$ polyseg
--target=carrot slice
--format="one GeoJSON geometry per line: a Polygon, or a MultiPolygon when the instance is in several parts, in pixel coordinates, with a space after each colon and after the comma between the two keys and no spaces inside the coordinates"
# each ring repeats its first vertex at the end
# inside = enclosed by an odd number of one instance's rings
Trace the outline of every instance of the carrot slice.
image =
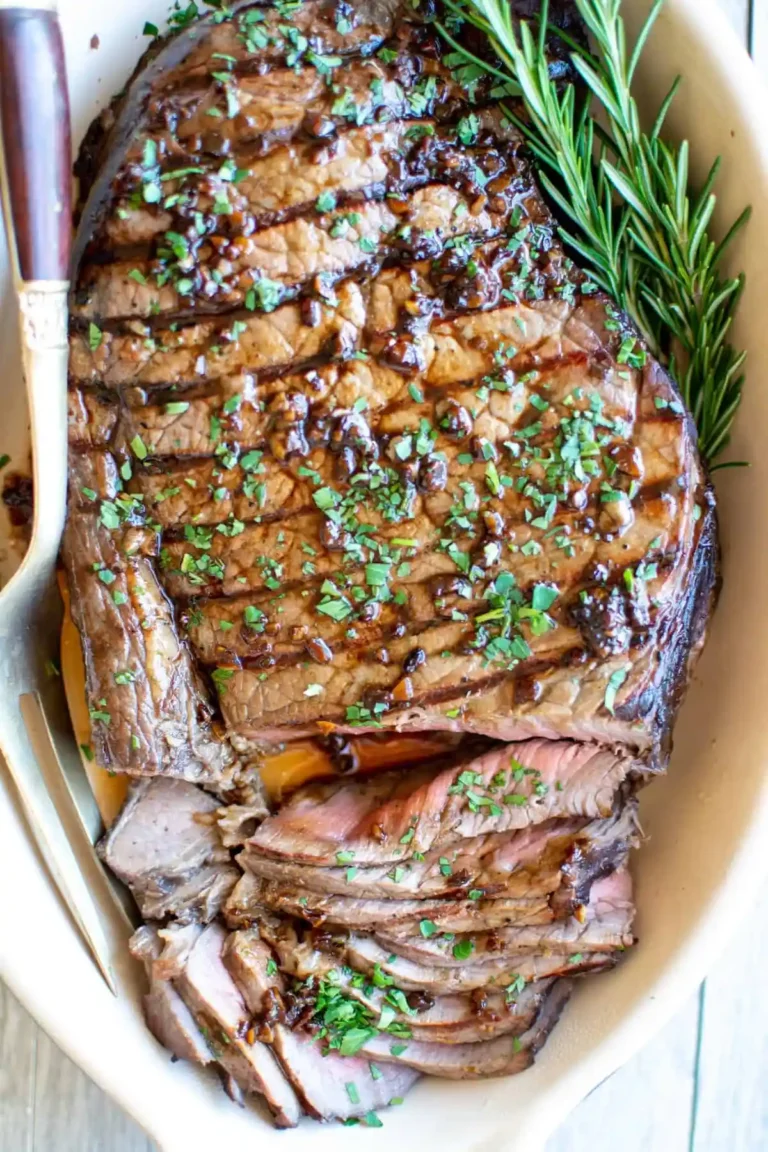
{"type": "Polygon", "coordinates": [[[453,750],[458,742],[456,734],[438,733],[390,734],[359,736],[351,738],[350,743],[358,759],[361,771],[369,771],[417,763],[447,754],[453,750]]]}
{"type": "MultiPolygon", "coordinates": [[[[388,768],[421,762],[444,754],[456,746],[456,736],[448,734],[427,733],[410,735],[392,734],[352,737],[348,741],[349,751],[358,765],[358,772],[365,773],[384,770],[388,768]]],[[[278,803],[289,793],[310,780],[337,776],[333,758],[318,742],[308,740],[288,744],[282,751],[266,757],[259,767],[261,777],[270,799],[278,803]]]]}
{"type": "Polygon", "coordinates": [[[259,765],[260,776],[270,799],[278,803],[286,794],[310,780],[335,775],[333,761],[321,746],[313,741],[297,741],[286,746],[284,750],[266,757],[259,765]]]}

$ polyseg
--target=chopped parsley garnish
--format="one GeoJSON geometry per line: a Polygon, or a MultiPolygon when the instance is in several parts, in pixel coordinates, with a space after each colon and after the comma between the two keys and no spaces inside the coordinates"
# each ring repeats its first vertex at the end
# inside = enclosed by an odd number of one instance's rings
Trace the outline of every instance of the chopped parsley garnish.
{"type": "Polygon", "coordinates": [[[624,683],[629,673],[629,667],[615,670],[609,678],[607,686],[605,691],[604,702],[606,708],[613,716],[615,713],[615,703],[618,691],[624,683]]]}
{"type": "Polygon", "coordinates": [[[331,191],[325,191],[317,198],[315,206],[318,212],[328,212],[333,210],[336,206],[336,197],[331,191]]]}
{"type": "Polygon", "coordinates": [[[266,312],[272,312],[279,304],[284,294],[283,285],[266,277],[260,277],[246,293],[245,302],[246,307],[252,311],[257,309],[266,312]]]}
{"type": "Polygon", "coordinates": [[[226,686],[228,682],[234,675],[234,669],[220,667],[215,669],[211,673],[211,678],[216,686],[219,694],[223,695],[226,690],[226,686]]]}
{"type": "MultiPolygon", "coordinates": [[[[410,1036],[410,1028],[395,1019],[395,1007],[386,1000],[378,1017],[371,1009],[347,993],[342,986],[342,974],[332,969],[325,978],[318,980],[311,977],[300,987],[303,992],[315,994],[315,1007],[312,1022],[329,1049],[338,1051],[341,1055],[354,1056],[365,1043],[381,1032],[385,1032],[406,1038],[410,1036]]],[[[351,986],[372,992],[377,987],[389,987],[392,982],[376,965],[371,982],[361,974],[346,969],[351,986]]]]}
{"type": "Polygon", "coordinates": [[[130,446],[135,456],[140,460],[145,460],[148,454],[147,449],[140,435],[136,434],[130,442],[130,446]]]}

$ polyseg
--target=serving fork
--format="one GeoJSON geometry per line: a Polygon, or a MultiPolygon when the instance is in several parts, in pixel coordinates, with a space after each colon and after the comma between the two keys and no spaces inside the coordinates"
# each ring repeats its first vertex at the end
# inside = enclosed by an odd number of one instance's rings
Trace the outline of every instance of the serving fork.
{"type": "Polygon", "coordinates": [[[0,712],[0,747],[19,802],[44,863],[111,991],[117,992],[110,959],[115,944],[111,889],[92,848],[100,818],[71,737],[64,693],[55,674],[63,609],[56,585],[56,562],[65,520],[67,475],[67,301],[71,235],[71,160],[69,112],[62,37],[55,10],[39,0],[31,7],[0,0],[0,125],[3,146],[2,185],[4,215],[20,324],[22,367],[26,387],[32,446],[34,509],[31,541],[20,566],[0,595],[0,681],[4,696],[0,712]]]}

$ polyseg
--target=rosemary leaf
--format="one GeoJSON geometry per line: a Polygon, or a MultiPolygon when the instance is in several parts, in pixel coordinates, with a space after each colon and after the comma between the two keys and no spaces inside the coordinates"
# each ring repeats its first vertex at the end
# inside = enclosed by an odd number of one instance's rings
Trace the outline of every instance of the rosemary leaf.
{"type": "Polygon", "coordinates": [[[713,190],[720,162],[716,160],[697,195],[690,188],[688,142],[675,146],[661,139],[662,128],[680,82],[677,78],[662,100],[650,133],[643,130],[631,86],[637,65],[664,0],[656,0],[629,56],[619,0],[574,0],[592,42],[589,48],[548,23],[548,1],[542,0],[538,23],[515,22],[508,0],[444,0],[451,31],[438,21],[435,25],[451,46],[458,70],[471,64],[473,78],[480,68],[521,92],[525,117],[504,106],[505,114],[521,132],[539,165],[540,184],[564,220],[559,233],[593,278],[632,318],[653,352],[671,371],[697,424],[702,455],[710,462],[727,446],[730,427],[741,398],[744,355],[730,343],[730,330],[744,280],[722,276],[719,263],[731,240],[748,219],[749,209],[743,212],[719,244],[709,238],[709,228],[716,202],[713,190]],[[546,36],[558,36],[570,52],[572,63],[598,110],[595,115],[577,99],[575,86],[562,84],[549,73],[546,36]],[[465,49],[457,35],[462,23],[470,23],[485,35],[496,59],[492,62],[465,49]]]}

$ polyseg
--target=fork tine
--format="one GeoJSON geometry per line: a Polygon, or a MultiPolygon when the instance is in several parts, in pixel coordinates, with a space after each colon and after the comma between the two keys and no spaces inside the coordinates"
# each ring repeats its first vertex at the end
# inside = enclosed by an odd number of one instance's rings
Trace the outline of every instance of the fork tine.
{"type": "Polygon", "coordinates": [[[82,778],[76,782],[81,785],[76,795],[71,774],[66,770],[60,749],[54,737],[48,708],[38,691],[20,696],[20,709],[28,734],[37,752],[37,763],[81,871],[90,873],[90,887],[93,892],[95,881],[119,914],[126,928],[132,932],[140,923],[135,904],[129,892],[112,877],[95,851],[94,838],[98,833],[94,829],[92,808],[97,811],[94,798],[78,758],[74,757],[73,773],[82,778]],[[90,800],[89,810],[85,813],[82,806],[84,798],[90,800]]]}
{"type": "Polygon", "coordinates": [[[56,816],[42,786],[42,779],[35,782],[11,767],[11,762],[6,760],[6,766],[25,814],[30,831],[48,870],[110,991],[117,997],[117,986],[109,958],[109,948],[89,893],[65,840],[53,844],[58,837],[49,833],[57,827],[56,816]]]}
{"type": "MultiPolygon", "coordinates": [[[[106,983],[113,995],[117,995],[117,986],[111,962],[112,949],[102,921],[102,915],[97,907],[74,850],[68,839],[48,791],[38,761],[49,755],[45,739],[40,738],[40,724],[33,724],[30,731],[25,719],[24,726],[18,725],[14,730],[13,746],[4,747],[5,763],[27,820],[29,828],[47,868],[106,983]]],[[[22,696],[20,702],[21,708],[30,711],[22,696]]]]}

